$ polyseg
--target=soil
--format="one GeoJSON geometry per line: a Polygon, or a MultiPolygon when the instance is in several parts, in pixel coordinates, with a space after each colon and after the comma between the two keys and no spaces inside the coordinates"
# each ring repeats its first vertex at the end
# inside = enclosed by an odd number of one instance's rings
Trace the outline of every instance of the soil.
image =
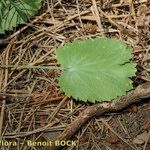
{"type": "MultiPolygon", "coordinates": [[[[94,0],[91,1],[87,0],[58,0],[48,1],[44,0],[40,12],[30,22],[30,26],[28,23],[22,27],[20,26],[6,34],[5,39],[5,44],[0,47],[0,57],[1,64],[11,64],[15,66],[8,69],[0,68],[0,106],[1,110],[0,127],[0,146],[2,150],[43,150],[50,149],[51,144],[71,122],[77,118],[80,113],[92,104],[78,101],[72,98],[68,98],[60,89],[58,85],[58,78],[60,75],[60,71],[48,69],[14,69],[16,65],[50,65],[48,64],[58,65],[55,56],[55,50],[62,44],[73,41],[105,36],[105,37],[121,39],[133,49],[134,56],[133,61],[137,63],[137,71],[136,75],[133,79],[134,88],[142,84],[150,81],[150,22],[150,0],[136,0],[132,1],[118,0],[102,0],[98,1],[94,0]],[[33,142],[49,142],[49,146],[41,146],[33,142]],[[30,140],[32,144],[29,144],[30,140]]],[[[72,142],[69,146],[61,147],[61,149],[68,150],[150,150],[150,101],[148,97],[119,111],[106,113],[100,116],[92,118],[78,131],[70,138],[72,142]]],[[[67,140],[63,140],[67,143],[67,140]]]]}

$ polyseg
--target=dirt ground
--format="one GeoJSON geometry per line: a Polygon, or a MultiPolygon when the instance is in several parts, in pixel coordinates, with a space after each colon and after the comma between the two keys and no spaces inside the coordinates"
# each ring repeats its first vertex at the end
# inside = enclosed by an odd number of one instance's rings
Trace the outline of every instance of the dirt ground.
{"type": "MultiPolygon", "coordinates": [[[[30,24],[22,25],[2,37],[6,39],[6,44],[0,50],[0,58],[1,64],[9,64],[14,65],[13,69],[4,69],[0,68],[0,106],[1,110],[0,127],[0,136],[1,134],[0,146],[2,150],[47,150],[52,146],[33,146],[27,144],[27,141],[35,142],[39,141],[53,141],[71,122],[77,118],[80,113],[88,107],[92,105],[91,103],[83,103],[68,97],[59,89],[58,82],[60,71],[47,69],[14,69],[16,65],[57,65],[57,61],[55,58],[55,51],[57,47],[67,42],[105,36],[105,37],[121,39],[133,49],[134,60],[137,64],[137,71],[136,75],[133,79],[135,88],[139,85],[150,81],[150,0],[144,0],[77,0],[44,0],[43,5],[38,15],[31,20],[30,24]]],[[[59,148],[66,150],[150,150],[150,101],[148,97],[119,111],[106,113],[90,120],[70,138],[75,144],[59,148]]]]}

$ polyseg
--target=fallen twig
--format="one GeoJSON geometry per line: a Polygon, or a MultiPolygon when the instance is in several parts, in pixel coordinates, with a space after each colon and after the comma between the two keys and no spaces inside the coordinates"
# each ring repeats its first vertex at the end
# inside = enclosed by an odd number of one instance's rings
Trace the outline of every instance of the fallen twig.
{"type": "Polygon", "coordinates": [[[54,126],[56,127],[47,126],[33,130],[34,131],[24,132],[20,132],[19,134],[15,132],[13,133],[7,133],[2,137],[5,139],[13,139],[23,137],[29,136],[37,133],[46,132],[51,132],[58,131],[59,129],[59,131],[64,129],[66,127],[63,125],[59,126],[54,126]]]}
{"type": "MultiPolygon", "coordinates": [[[[138,86],[135,90],[129,92],[124,96],[120,97],[113,101],[109,103],[110,102],[99,103],[95,104],[91,106],[90,106],[82,112],[81,113],[73,122],[66,127],[66,129],[55,139],[60,141],[63,140],[67,140],[71,138],[88,120],[92,119],[92,118],[107,112],[110,111],[112,112],[120,110],[126,107],[132,103],[142,101],[140,100],[146,98],[150,97],[150,82],[148,82],[138,86]]],[[[50,150],[56,150],[60,148],[61,147],[57,147],[53,146],[55,147],[50,147],[50,150]]]]}

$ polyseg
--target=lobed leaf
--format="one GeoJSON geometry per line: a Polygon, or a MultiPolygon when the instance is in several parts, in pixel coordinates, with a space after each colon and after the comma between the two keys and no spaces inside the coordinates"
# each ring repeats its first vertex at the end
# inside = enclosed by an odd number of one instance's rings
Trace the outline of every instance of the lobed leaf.
{"type": "Polygon", "coordinates": [[[4,33],[7,30],[11,30],[19,24],[23,24],[27,22],[29,19],[30,18],[35,15],[40,8],[41,6],[41,0],[30,1],[28,0],[20,0],[12,1],[14,0],[9,0],[8,2],[7,0],[7,5],[5,6],[0,3],[0,33],[4,33]]]}
{"type": "Polygon", "coordinates": [[[98,38],[90,40],[92,39],[82,41],[76,41],[72,43],[69,43],[57,49],[56,54],[58,61],[62,66],[64,68],[61,77],[59,78],[59,82],[60,88],[64,91],[66,95],[71,96],[76,99],[93,102],[98,101],[109,101],[117,97],[117,96],[121,96],[131,89],[132,89],[132,81],[130,78],[135,75],[136,69],[136,64],[131,61],[132,57],[133,57],[132,53],[132,49],[128,48],[122,41],[104,38],[98,38]]]}

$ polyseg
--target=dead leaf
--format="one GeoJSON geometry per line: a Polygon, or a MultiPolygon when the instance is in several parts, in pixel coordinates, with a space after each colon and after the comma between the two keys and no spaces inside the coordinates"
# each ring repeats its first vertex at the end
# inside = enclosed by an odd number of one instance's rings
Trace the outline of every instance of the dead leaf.
{"type": "Polygon", "coordinates": [[[130,107],[130,112],[135,113],[138,111],[138,108],[136,104],[132,104],[130,107]]]}
{"type": "Polygon", "coordinates": [[[144,144],[147,140],[148,136],[148,132],[144,131],[146,132],[140,133],[142,134],[136,135],[138,136],[134,138],[133,141],[134,144],[140,144],[138,145],[144,144]]]}
{"type": "Polygon", "coordinates": [[[144,125],[144,129],[149,131],[150,129],[150,122],[148,122],[144,125]]]}
{"type": "Polygon", "coordinates": [[[45,133],[42,135],[45,139],[49,141],[49,140],[53,140],[62,132],[60,131],[57,131],[53,132],[49,132],[45,133]]]}
{"type": "Polygon", "coordinates": [[[117,144],[118,142],[118,137],[114,136],[111,136],[107,138],[106,141],[111,144],[117,144]]]}

